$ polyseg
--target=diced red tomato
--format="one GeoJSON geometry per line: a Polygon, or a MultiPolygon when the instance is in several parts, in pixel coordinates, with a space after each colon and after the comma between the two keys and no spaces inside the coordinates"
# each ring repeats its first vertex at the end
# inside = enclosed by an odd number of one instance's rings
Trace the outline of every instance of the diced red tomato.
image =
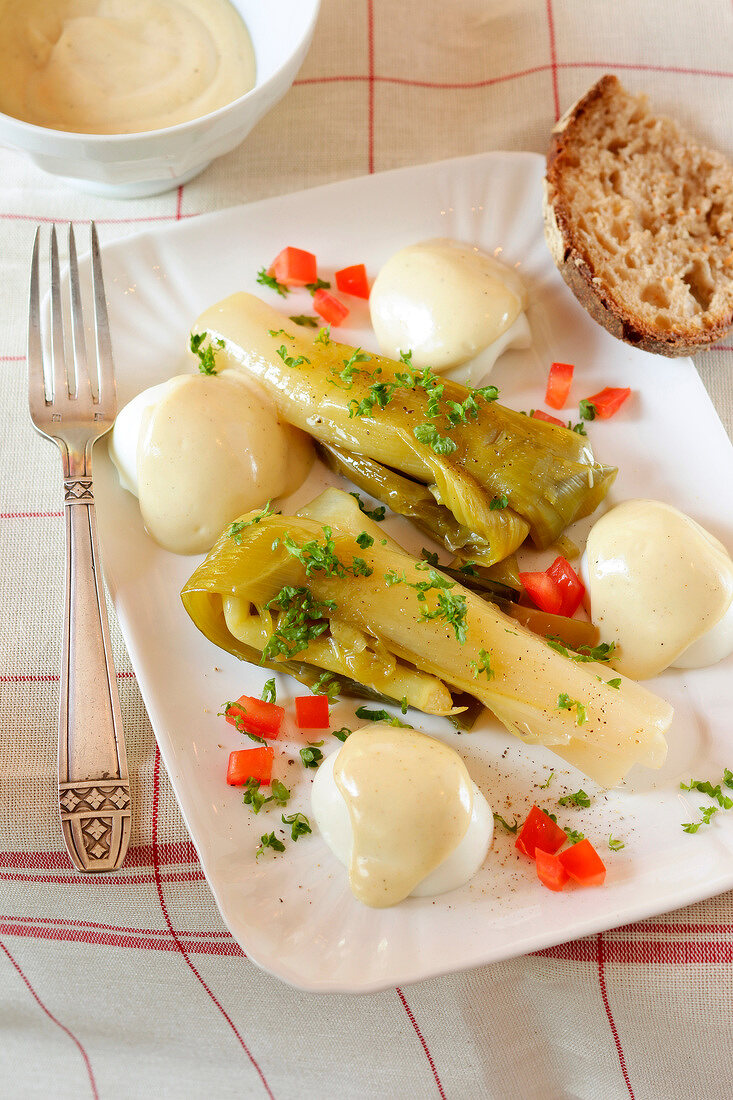
{"type": "Polygon", "coordinates": [[[538,847],[546,854],[555,855],[559,850],[566,839],[566,833],[545,813],[535,804],[531,809],[515,841],[515,846],[530,858],[534,858],[538,847]]]}
{"type": "Polygon", "coordinates": [[[631,388],[617,388],[607,387],[587,399],[595,408],[597,417],[601,419],[609,418],[614,415],[629,396],[631,392],[631,388]]]}
{"type": "Polygon", "coordinates": [[[555,579],[549,576],[547,572],[519,572],[519,578],[528,594],[539,609],[550,614],[562,614],[563,594],[555,579]]]}
{"type": "Polygon", "coordinates": [[[327,695],[312,695],[303,697],[296,697],[295,701],[297,725],[301,729],[326,729],[329,725],[329,705],[327,695]]]}
{"type": "Polygon", "coordinates": [[[235,702],[230,704],[225,711],[227,721],[241,731],[272,739],[276,739],[279,735],[285,714],[284,709],[277,705],[244,695],[235,702]]]}
{"type": "Polygon", "coordinates": [[[585,593],[584,586],[572,567],[564,557],[558,556],[546,572],[548,576],[554,580],[561,593],[562,602],[560,614],[567,617],[572,617],[579,606],[585,593]]]}
{"type": "Polygon", "coordinates": [[[561,891],[567,883],[569,876],[558,855],[546,852],[537,847],[535,851],[536,868],[537,874],[541,882],[548,888],[554,891],[561,891]]]}
{"type": "Polygon", "coordinates": [[[270,784],[274,754],[274,750],[270,747],[259,747],[251,749],[237,750],[230,753],[227,772],[227,785],[240,786],[245,785],[250,778],[254,778],[265,784],[270,784]]]}
{"type": "Polygon", "coordinates": [[[313,308],[326,322],[335,327],[341,324],[349,314],[349,310],[340,300],[323,288],[319,288],[313,295],[313,308]]]}
{"type": "Polygon", "coordinates": [[[350,266],[335,272],[335,282],[339,291],[368,300],[370,291],[365,265],[363,263],[350,266]]]}
{"type": "Polygon", "coordinates": [[[545,398],[545,403],[554,409],[562,409],[567,399],[573,378],[574,368],[572,364],[553,362],[549,372],[545,398]]]}
{"type": "Polygon", "coordinates": [[[588,839],[583,839],[560,854],[559,859],[569,876],[581,885],[599,885],[604,882],[606,874],[606,868],[592,844],[588,839]]]}
{"type": "Polygon", "coordinates": [[[542,410],[537,409],[532,411],[531,416],[536,419],[551,423],[561,427],[566,427],[566,424],[561,420],[551,415],[546,413],[542,410]]]}
{"type": "Polygon", "coordinates": [[[317,261],[315,255],[307,251],[292,247],[286,247],[277,256],[266,273],[275,278],[278,282],[287,286],[303,286],[317,282],[317,261]]]}

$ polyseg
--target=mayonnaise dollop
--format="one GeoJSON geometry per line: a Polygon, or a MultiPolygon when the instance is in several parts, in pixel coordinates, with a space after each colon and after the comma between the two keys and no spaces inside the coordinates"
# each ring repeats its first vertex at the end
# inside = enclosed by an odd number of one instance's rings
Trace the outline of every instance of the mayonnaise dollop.
{"type": "Polygon", "coordinates": [[[614,668],[633,679],[645,679],[657,675],[669,666],[695,668],[717,663],[733,651],[733,561],[724,546],[696,522],[668,504],[652,500],[631,500],[614,507],[596,523],[589,534],[582,570],[589,596],[591,615],[605,642],[614,642],[617,648],[612,661],[614,668]]]}
{"type": "Polygon", "coordinates": [[[356,898],[368,906],[380,908],[396,904],[409,896],[428,896],[452,890],[466,883],[482,865],[493,837],[493,815],[483,795],[472,781],[461,757],[445,744],[420,732],[379,723],[354,731],[340,749],[320,765],[312,789],[312,812],[326,843],[349,871],[349,885],[356,898]]]}
{"type": "Polygon", "coordinates": [[[161,546],[181,555],[206,552],[228,524],[241,514],[295,490],[306,477],[313,459],[312,445],[305,434],[278,421],[274,409],[237,372],[225,371],[215,375],[180,375],[142,392],[119,412],[111,437],[110,452],[124,488],[136,495],[147,530],[161,546]]]}
{"type": "Polygon", "coordinates": [[[57,130],[99,134],[134,133],[163,128],[197,118],[233,101],[253,87],[255,79],[254,54],[248,31],[236,8],[227,0],[0,0],[0,34],[5,48],[0,76],[0,111],[25,121],[57,130]]]}
{"type": "Polygon", "coordinates": [[[394,254],[381,269],[374,283],[370,297],[371,318],[381,352],[397,360],[401,352],[412,351],[412,366],[427,367],[467,384],[474,384],[489,373],[499,355],[508,347],[529,347],[532,335],[524,312],[528,299],[522,280],[516,271],[476,248],[448,239],[441,238],[411,245],[394,254]]]}

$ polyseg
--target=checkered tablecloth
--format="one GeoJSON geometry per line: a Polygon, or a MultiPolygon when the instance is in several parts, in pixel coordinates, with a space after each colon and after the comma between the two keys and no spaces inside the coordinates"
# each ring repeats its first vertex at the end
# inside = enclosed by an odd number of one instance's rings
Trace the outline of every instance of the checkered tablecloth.
{"type": "MultiPolygon", "coordinates": [[[[491,1100],[659,1100],[665,1098],[724,1100],[733,1094],[733,895],[497,965],[367,997],[317,996],[294,991],[250,965],[221,922],[173,797],[123,645],[115,629],[115,651],[137,813],[129,857],[121,873],[89,879],[72,872],[58,831],[55,784],[55,731],[60,645],[62,558],[61,492],[57,456],[31,429],[26,417],[24,353],[27,270],[32,236],[37,222],[95,219],[104,242],[165,222],[346,177],[492,149],[544,150],[550,128],[562,110],[604,72],[612,72],[724,151],[733,155],[733,2],[721,0],[325,0],[312,49],[292,91],[242,145],[184,188],[150,200],[117,202],[79,194],[42,174],[18,155],[0,150],[0,442],[2,458],[0,622],[0,1086],[1,1097],[277,1097],[487,1097],[491,1100]]],[[[733,426],[733,345],[700,356],[698,369],[727,428],[733,426]]]]}

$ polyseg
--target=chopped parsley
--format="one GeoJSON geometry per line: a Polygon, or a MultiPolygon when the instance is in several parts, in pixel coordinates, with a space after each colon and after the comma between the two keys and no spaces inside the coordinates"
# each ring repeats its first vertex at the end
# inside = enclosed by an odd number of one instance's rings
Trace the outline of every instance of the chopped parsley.
{"type": "Polygon", "coordinates": [[[418,441],[428,446],[436,453],[442,455],[447,455],[452,453],[457,449],[457,445],[449,436],[441,435],[434,424],[425,423],[416,426],[413,430],[413,434],[418,441]]]}
{"type": "MultiPolygon", "coordinates": [[[[216,375],[217,371],[215,368],[215,347],[211,342],[204,347],[200,346],[207,336],[206,332],[198,334],[191,334],[190,339],[190,349],[194,354],[198,356],[199,361],[198,368],[201,373],[208,376],[216,375]]],[[[222,339],[216,340],[216,347],[221,348],[225,346],[222,339]]]]}
{"type": "Polygon", "coordinates": [[[473,563],[471,562],[467,562],[459,566],[459,572],[471,577],[475,578],[479,576],[478,572],[473,563]]]}
{"type": "Polygon", "coordinates": [[[335,543],[330,525],[322,528],[324,535],[324,541],[311,540],[301,546],[288,534],[274,540],[272,545],[273,551],[280,545],[303,565],[307,577],[316,572],[321,572],[326,576],[344,579],[348,575],[369,577],[373,571],[361,557],[353,557],[351,565],[345,565],[335,553],[335,543]]]}
{"type": "MultiPolygon", "coordinates": [[[[691,780],[689,784],[680,783],[680,789],[690,791],[694,790],[707,795],[717,801],[720,807],[727,810],[733,808],[733,800],[723,794],[720,783],[714,786],[708,781],[691,780]]],[[[731,782],[725,781],[727,786],[732,786],[731,782]]]]}
{"type": "Polygon", "coordinates": [[[260,844],[256,851],[257,860],[265,851],[268,848],[280,853],[285,851],[285,846],[282,841],[275,837],[274,831],[267,834],[263,834],[260,839],[260,844]]]}
{"type": "MultiPolygon", "coordinates": [[[[546,642],[550,648],[566,657],[580,663],[597,662],[608,663],[615,652],[615,643],[601,643],[595,647],[579,646],[577,650],[570,650],[558,636],[546,635],[546,642]]],[[[617,686],[615,683],[610,686],[617,686]]]]}
{"type": "Polygon", "coordinates": [[[296,315],[289,318],[289,319],[296,324],[303,327],[314,328],[318,328],[319,324],[318,318],[310,315],[296,315]]]}
{"type": "Polygon", "coordinates": [[[620,677],[617,677],[605,682],[609,686],[615,689],[620,689],[622,681],[620,677]]]}
{"type": "Polygon", "coordinates": [[[702,825],[710,824],[712,817],[721,810],[719,806],[698,807],[702,815],[702,819],[698,822],[692,823],[683,823],[682,827],[685,832],[692,834],[696,833],[702,825]]]}
{"type": "Polygon", "coordinates": [[[350,495],[356,500],[361,512],[371,519],[377,522],[381,522],[385,517],[386,513],[386,509],[384,506],[380,506],[375,509],[371,510],[367,508],[359,494],[356,492],[351,492],[350,495]]]}
{"type": "Polygon", "coordinates": [[[587,431],[586,433],[585,427],[582,421],[579,421],[577,424],[573,425],[570,419],[567,426],[571,431],[583,436],[587,436],[587,431]]]}
{"type": "Polygon", "coordinates": [[[343,727],[338,730],[333,730],[332,735],[340,741],[344,743],[349,736],[350,736],[353,731],[347,727],[343,727]]]}
{"type": "Polygon", "coordinates": [[[266,609],[278,608],[280,612],[275,630],[263,649],[261,664],[280,655],[288,657],[300,652],[308,646],[309,642],[321,636],[329,628],[328,615],[336,610],[337,605],[332,601],[320,601],[314,598],[306,587],[285,586],[266,604],[266,609]]]}
{"type": "Polygon", "coordinates": [[[313,295],[320,289],[330,289],[331,283],[318,277],[314,283],[305,284],[305,288],[313,295]]]}
{"type": "Polygon", "coordinates": [[[501,825],[508,833],[517,833],[519,823],[516,818],[511,826],[498,812],[493,812],[494,822],[501,825]]]}
{"type": "Polygon", "coordinates": [[[237,545],[241,545],[241,536],[243,531],[250,526],[255,525],[275,514],[275,510],[271,506],[273,501],[268,501],[262,510],[249,518],[245,520],[239,520],[234,522],[227,528],[226,533],[228,537],[232,538],[237,545]]]}
{"type": "Polygon", "coordinates": [[[579,415],[582,421],[592,421],[596,418],[597,412],[595,405],[587,399],[582,399],[579,404],[579,415]]]}
{"type": "Polygon", "coordinates": [[[565,693],[561,693],[558,697],[557,706],[559,710],[571,710],[575,709],[576,715],[576,725],[581,726],[586,722],[587,718],[586,710],[584,705],[578,701],[572,699],[565,693]]]}
{"type": "Polygon", "coordinates": [[[614,851],[618,851],[624,848],[625,846],[624,842],[617,838],[614,838],[613,835],[609,835],[608,846],[610,850],[614,851]]]}
{"type": "Polygon", "coordinates": [[[264,702],[272,703],[276,703],[276,687],[275,678],[270,678],[264,685],[261,697],[264,702]]]}
{"type": "Polygon", "coordinates": [[[489,504],[490,510],[499,510],[507,508],[509,503],[507,494],[501,494],[493,497],[489,504]]]}
{"type": "Polygon", "coordinates": [[[433,567],[439,567],[439,562],[437,553],[432,552],[423,547],[421,551],[421,558],[433,567]]]}
{"type": "Polygon", "coordinates": [[[330,336],[330,325],[328,325],[320,328],[318,333],[314,339],[314,343],[322,343],[325,347],[329,345],[331,341],[330,336]]]}
{"type": "Polygon", "coordinates": [[[392,715],[384,709],[372,710],[365,706],[361,706],[356,709],[355,714],[359,719],[374,722],[383,722],[393,727],[406,728],[413,728],[408,724],[403,722],[397,717],[392,715]]]}
{"type": "Polygon", "coordinates": [[[329,703],[333,704],[340,693],[341,687],[340,682],[334,678],[332,673],[327,671],[322,673],[311,687],[311,692],[315,695],[323,695],[327,696],[329,703]]]}
{"type": "Polygon", "coordinates": [[[281,819],[284,824],[291,826],[291,837],[293,841],[297,841],[300,836],[313,833],[308,818],[303,814],[298,812],[290,815],[281,815],[281,819]]]}
{"type": "Polygon", "coordinates": [[[472,672],[473,678],[477,678],[481,673],[485,673],[487,680],[491,680],[494,676],[494,672],[491,666],[491,653],[482,648],[479,653],[479,661],[471,661],[470,667],[472,668],[472,672]]]}
{"type": "Polygon", "coordinates": [[[357,544],[363,549],[367,549],[372,546],[375,539],[366,532],[361,532],[356,539],[357,544]]]}
{"type": "Polygon", "coordinates": [[[319,748],[314,744],[310,744],[300,749],[300,755],[303,765],[307,768],[317,768],[323,759],[323,755],[319,748]]]}
{"type": "Polygon", "coordinates": [[[269,275],[264,267],[258,271],[256,280],[259,285],[267,286],[281,296],[286,297],[290,292],[287,286],[278,282],[274,277],[269,275]]]}
{"type": "Polygon", "coordinates": [[[282,344],[276,351],[277,355],[281,358],[286,366],[290,368],[297,369],[304,363],[310,364],[310,360],[303,356],[295,357],[288,355],[288,349],[282,344]]]}
{"type": "Polygon", "coordinates": [[[251,777],[247,781],[243,795],[243,801],[245,805],[249,805],[251,809],[255,814],[259,813],[263,806],[273,802],[277,805],[282,807],[286,806],[290,796],[290,791],[277,778],[271,781],[271,794],[267,797],[260,789],[261,785],[258,779],[251,777]]]}
{"type": "Polygon", "coordinates": [[[359,373],[361,369],[359,363],[370,361],[372,357],[357,347],[348,359],[343,360],[344,366],[343,370],[337,376],[344,382],[345,388],[351,389],[354,381],[353,377],[355,373],[359,373]]]}
{"type": "Polygon", "coordinates": [[[545,789],[549,788],[549,786],[554,777],[555,773],[554,768],[550,773],[547,779],[544,783],[540,785],[540,789],[545,789]]]}
{"type": "Polygon", "coordinates": [[[584,833],[568,828],[564,830],[568,841],[571,846],[576,844],[586,838],[584,833]]]}
{"type": "Polygon", "coordinates": [[[578,807],[589,807],[591,804],[591,800],[584,790],[580,789],[578,791],[560,798],[558,801],[560,805],[565,806],[572,805],[578,807]]]}

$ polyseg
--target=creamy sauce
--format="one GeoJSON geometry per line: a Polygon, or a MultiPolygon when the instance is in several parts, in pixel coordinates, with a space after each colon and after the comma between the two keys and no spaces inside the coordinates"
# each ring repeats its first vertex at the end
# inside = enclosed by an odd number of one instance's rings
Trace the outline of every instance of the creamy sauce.
{"type": "Polygon", "coordinates": [[[4,44],[0,94],[0,111],[36,125],[66,131],[97,134],[134,133],[164,128],[202,116],[233,101],[254,87],[256,62],[246,25],[229,0],[0,0],[0,36],[4,44]]]}
{"type": "Polygon", "coordinates": [[[457,847],[467,831],[473,808],[473,786],[464,762],[451,748],[415,730],[380,726],[353,732],[338,754],[334,767],[334,779],[349,811],[354,836],[349,872],[350,887],[357,899],[372,907],[387,907],[402,900],[457,847]]]}
{"type": "Polygon", "coordinates": [[[154,539],[171,552],[185,554],[208,551],[226,525],[244,513],[295,490],[306,477],[313,459],[312,444],[302,432],[278,422],[274,409],[237,374],[225,371],[218,375],[183,375],[142,394],[119,414],[110,448],[124,486],[138,495],[144,523],[154,539]]]}
{"type": "Polygon", "coordinates": [[[586,565],[592,616],[605,642],[615,642],[620,650],[611,663],[623,674],[636,679],[651,678],[673,663],[688,668],[715,663],[733,650],[733,562],[722,544],[690,518],[665,503],[649,500],[631,500],[618,505],[601,518],[591,530],[586,549],[586,565]]]}
{"type": "Polygon", "coordinates": [[[381,351],[392,358],[398,358],[401,351],[412,351],[412,364],[420,367],[431,366],[436,372],[446,372],[465,364],[494,346],[494,357],[482,357],[481,372],[485,376],[500,352],[511,343],[515,346],[529,346],[529,330],[523,313],[526,303],[526,291],[516,271],[477,249],[448,239],[438,239],[409,246],[392,256],[379,272],[370,296],[371,319],[381,351]]]}

